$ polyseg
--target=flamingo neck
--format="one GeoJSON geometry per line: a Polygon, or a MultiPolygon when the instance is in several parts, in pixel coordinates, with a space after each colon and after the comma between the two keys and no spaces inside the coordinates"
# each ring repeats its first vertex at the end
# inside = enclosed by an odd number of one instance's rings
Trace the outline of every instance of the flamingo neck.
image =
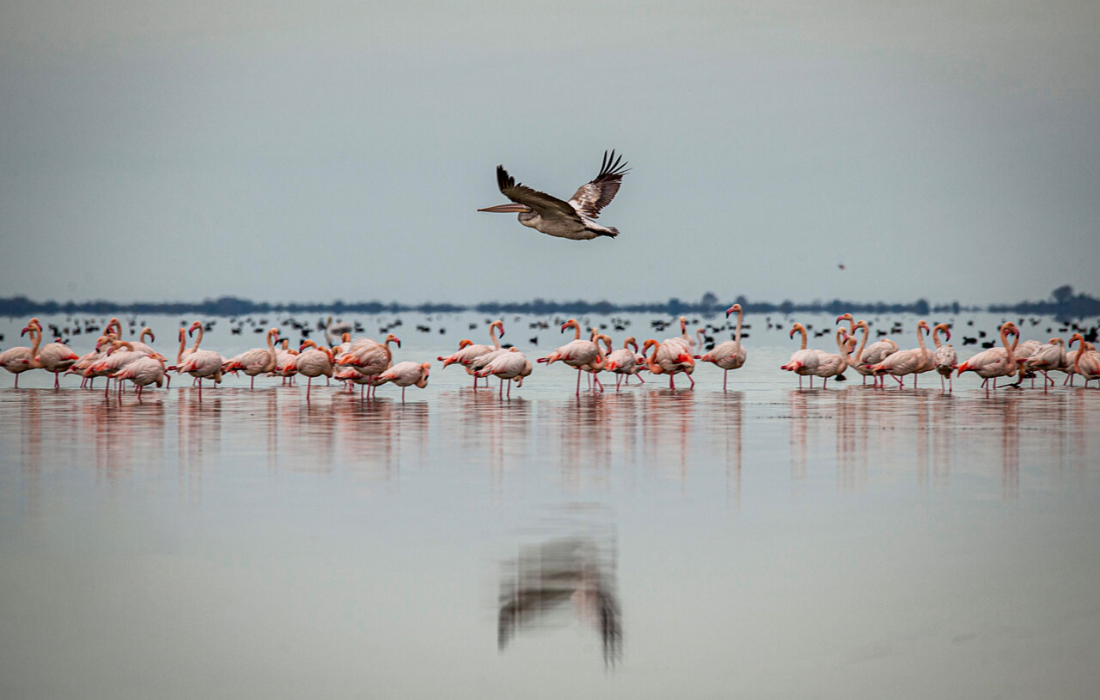
{"type": "Polygon", "coordinates": [[[735,340],[739,345],[741,341],[742,321],[742,310],[738,308],[737,315],[737,320],[735,334],[735,340]]]}
{"type": "Polygon", "coordinates": [[[856,352],[855,356],[858,363],[858,358],[861,358],[862,354],[867,342],[869,334],[869,326],[865,324],[863,327],[863,336],[860,344],[856,352]]]}

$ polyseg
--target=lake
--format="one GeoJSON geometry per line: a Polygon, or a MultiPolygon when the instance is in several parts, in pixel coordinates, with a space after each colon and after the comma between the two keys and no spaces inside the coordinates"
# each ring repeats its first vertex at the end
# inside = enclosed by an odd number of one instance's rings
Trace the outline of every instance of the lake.
{"type": "MultiPolygon", "coordinates": [[[[720,369],[697,366],[695,391],[646,374],[646,383],[573,396],[575,374],[565,365],[539,366],[509,400],[498,400],[496,388],[473,390],[463,369],[434,362],[466,337],[484,344],[488,318],[476,314],[422,315],[357,318],[373,337],[385,326],[404,340],[394,360],[433,361],[427,389],[381,387],[374,402],[315,381],[312,394],[270,378],[230,378],[199,396],[188,378],[174,378],[171,388],[109,399],[65,377],[59,392],[43,372],[0,376],[0,694],[10,698],[432,697],[521,698],[601,697],[1092,698],[1100,678],[1100,390],[1061,386],[984,391],[971,373],[945,393],[936,374],[922,375],[918,387],[875,389],[849,370],[848,381],[798,390],[797,378],[778,369],[797,345],[786,336],[792,319],[832,329],[832,318],[749,317],[748,360],[723,393],[720,369]]],[[[506,337],[534,359],[567,342],[551,319],[505,317],[506,337]]],[[[231,333],[229,319],[218,319],[202,346],[229,355],[263,344],[261,329],[284,320],[274,315],[231,333]]],[[[953,319],[960,358],[978,351],[960,338],[983,329],[990,340],[1001,317],[977,314],[953,319]]],[[[174,360],[179,317],[147,317],[159,351],[174,360]]],[[[640,340],[678,335],[678,325],[656,334],[646,315],[618,319],[640,340]]],[[[904,348],[915,346],[915,317],[897,317],[903,333],[891,336],[904,348]]],[[[1022,325],[1025,339],[1059,335],[1056,321],[1022,325]]],[[[16,344],[25,319],[1,319],[5,348],[16,344]]],[[[82,355],[95,339],[82,333],[70,345],[82,355]]],[[[836,351],[827,335],[810,345],[836,351]]]]}

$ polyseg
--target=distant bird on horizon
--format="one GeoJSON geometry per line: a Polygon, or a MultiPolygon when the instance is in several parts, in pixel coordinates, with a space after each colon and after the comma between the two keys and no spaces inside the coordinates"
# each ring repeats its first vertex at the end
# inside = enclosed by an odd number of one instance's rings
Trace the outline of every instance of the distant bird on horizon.
{"type": "Polygon", "coordinates": [[[621,185],[622,178],[629,170],[623,160],[612,151],[605,152],[600,172],[592,181],[581,186],[568,202],[559,199],[516,182],[500,164],[497,168],[498,189],[513,203],[484,208],[477,211],[500,213],[518,213],[518,222],[548,235],[576,240],[588,240],[601,236],[615,237],[620,234],[616,228],[601,226],[595,222],[601,210],[613,200],[621,185]]]}

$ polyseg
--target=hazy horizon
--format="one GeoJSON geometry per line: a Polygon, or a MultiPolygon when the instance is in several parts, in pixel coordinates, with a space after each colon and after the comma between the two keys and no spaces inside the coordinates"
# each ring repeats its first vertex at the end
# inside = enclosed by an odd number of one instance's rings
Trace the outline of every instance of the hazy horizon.
{"type": "Polygon", "coordinates": [[[576,299],[622,303],[703,297],[806,301],[840,299],[982,304],[1044,299],[1063,283],[1095,295],[1100,213],[1100,5],[1082,2],[981,4],[840,2],[818,8],[789,3],[673,6],[596,2],[366,6],[331,1],[292,9],[249,0],[179,6],[121,0],[90,6],[16,0],[0,11],[0,207],[6,254],[0,264],[0,296],[23,294],[35,299],[198,299],[230,296],[291,302],[368,299],[474,304],[491,300],[576,299]],[[502,201],[493,171],[501,163],[522,183],[565,199],[597,172],[605,148],[622,152],[633,168],[599,221],[623,232],[619,239],[576,242],[550,238],[519,225],[513,217],[475,211],[502,201]]]}

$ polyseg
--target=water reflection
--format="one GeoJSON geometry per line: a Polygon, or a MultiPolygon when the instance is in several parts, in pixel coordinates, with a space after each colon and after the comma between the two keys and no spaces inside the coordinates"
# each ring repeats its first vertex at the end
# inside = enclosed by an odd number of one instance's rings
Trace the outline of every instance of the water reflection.
{"type": "Polygon", "coordinates": [[[604,662],[610,665],[620,660],[622,645],[622,618],[615,574],[616,563],[614,541],[604,542],[588,537],[569,537],[522,548],[515,560],[506,565],[501,575],[498,623],[498,646],[501,651],[518,635],[527,629],[553,626],[573,616],[581,623],[593,628],[600,637],[604,662]]]}

